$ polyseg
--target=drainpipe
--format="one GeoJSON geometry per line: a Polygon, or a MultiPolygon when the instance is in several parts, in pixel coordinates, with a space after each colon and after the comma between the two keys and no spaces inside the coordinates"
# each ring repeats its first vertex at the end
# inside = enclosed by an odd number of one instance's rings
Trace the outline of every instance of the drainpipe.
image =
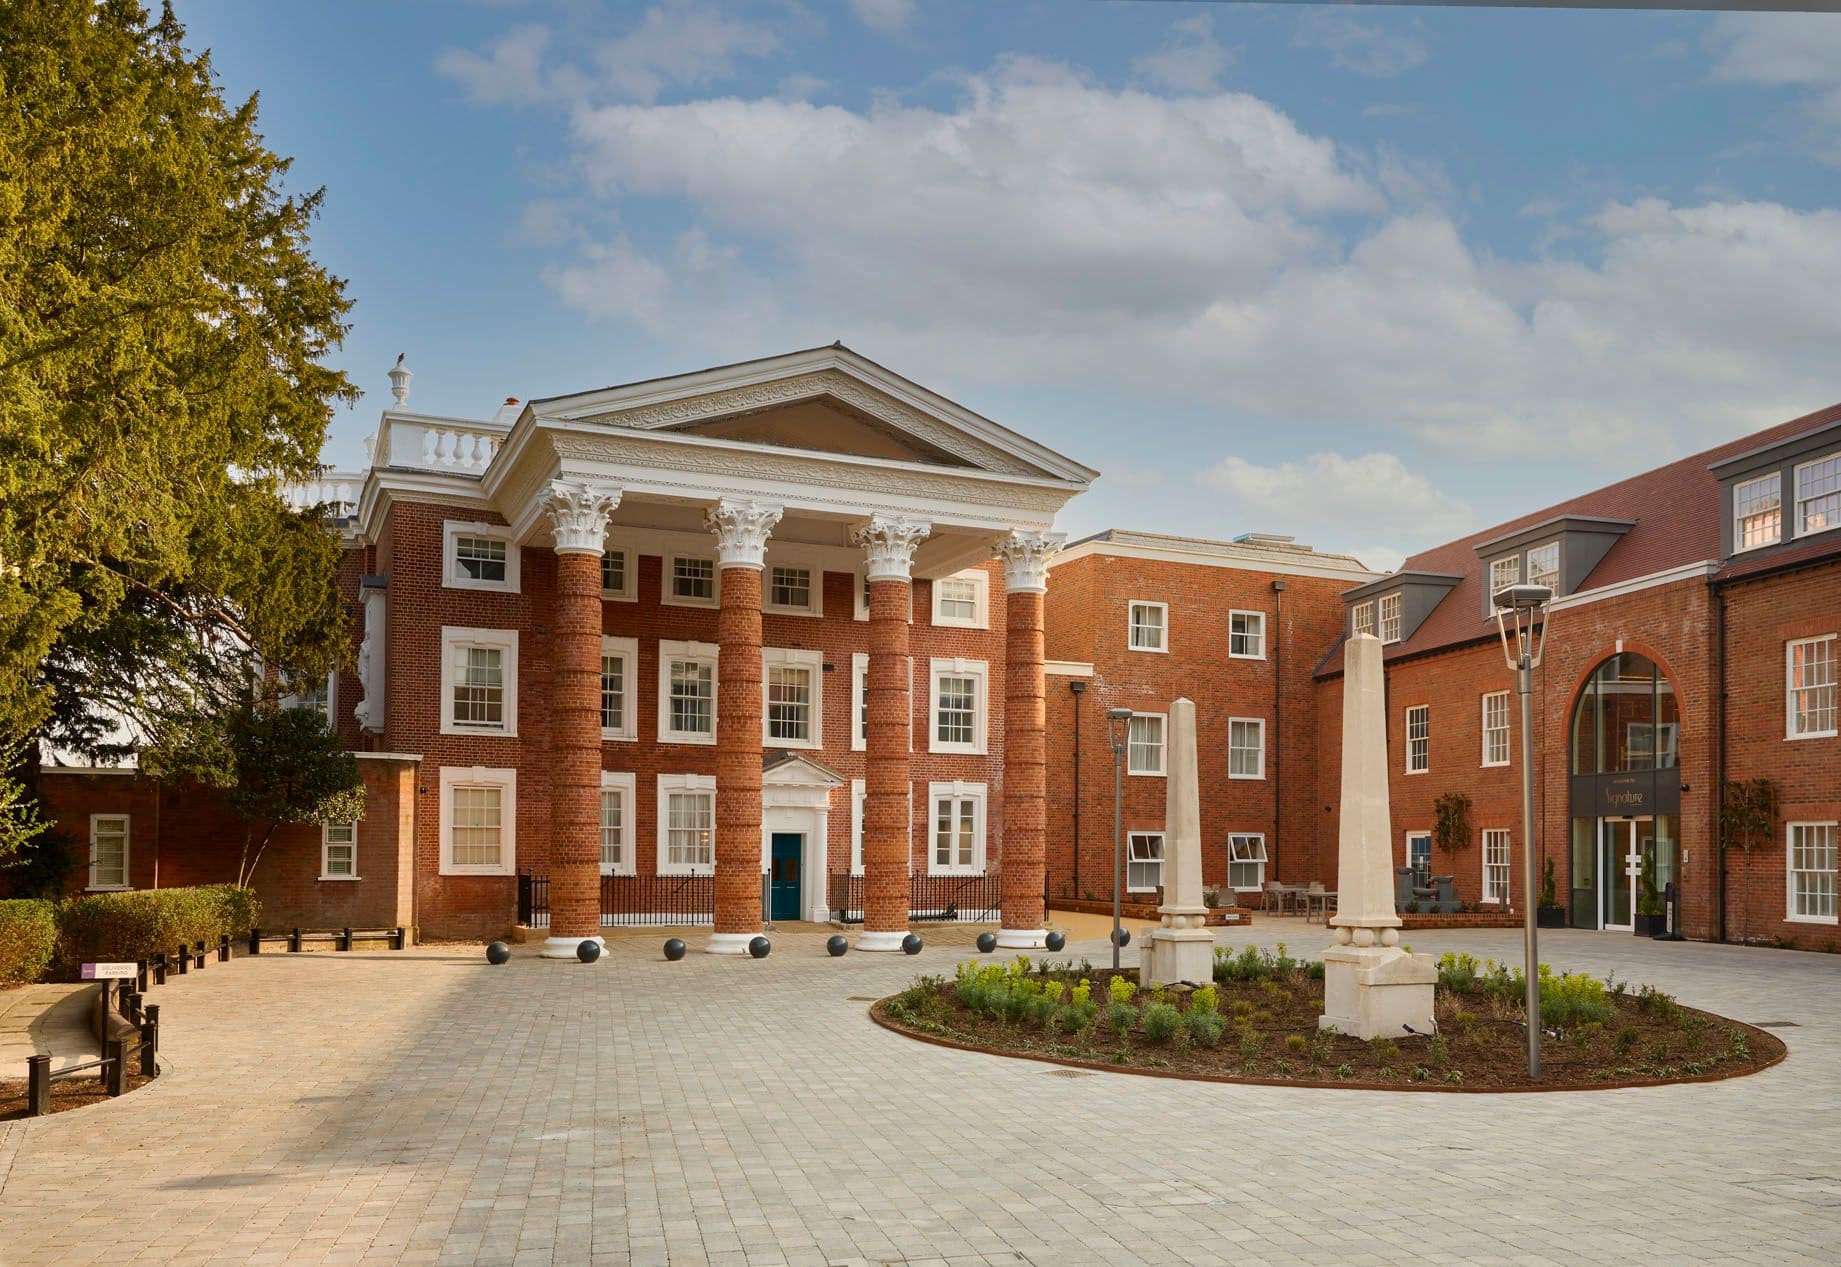
{"type": "MultiPolygon", "coordinates": [[[[1271,643],[1274,671],[1273,706],[1273,736],[1271,748],[1271,783],[1274,799],[1272,840],[1267,851],[1267,866],[1276,874],[1276,859],[1282,833],[1282,783],[1280,777],[1282,746],[1282,700],[1283,596],[1288,584],[1282,579],[1275,579],[1270,583],[1275,599],[1274,631],[1271,643]]],[[[1230,846],[1229,876],[1231,880],[1231,850],[1230,846]]]]}
{"type": "Polygon", "coordinates": [[[1710,585],[1715,616],[1714,623],[1716,678],[1714,717],[1711,739],[1715,755],[1715,784],[1712,797],[1713,817],[1709,834],[1711,847],[1714,853],[1715,884],[1711,887],[1716,941],[1727,941],[1726,916],[1726,895],[1727,877],[1725,843],[1723,837],[1723,811],[1728,769],[1725,739],[1727,703],[1727,613],[1724,591],[1715,580],[1710,585]]]}
{"type": "Polygon", "coordinates": [[[1072,841],[1072,896],[1077,899],[1081,898],[1080,875],[1080,855],[1081,847],[1080,824],[1081,801],[1080,792],[1081,772],[1080,703],[1086,687],[1086,680],[1077,677],[1069,679],[1069,687],[1074,700],[1073,739],[1072,841]]]}

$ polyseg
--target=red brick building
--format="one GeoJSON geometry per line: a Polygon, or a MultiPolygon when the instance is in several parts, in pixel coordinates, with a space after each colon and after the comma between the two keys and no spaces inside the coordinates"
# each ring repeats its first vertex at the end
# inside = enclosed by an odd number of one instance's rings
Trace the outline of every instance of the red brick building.
{"type": "MultiPolygon", "coordinates": [[[[408,412],[406,369],[371,446],[371,468],[304,495],[339,508],[358,672],[328,682],[318,701],[363,764],[371,807],[360,823],[282,830],[254,880],[278,925],[413,924],[432,937],[498,935],[520,917],[520,876],[542,877],[557,955],[611,921],[707,922],[713,950],[739,951],[767,921],[846,914],[867,948],[896,948],[913,918],[1000,911],[1005,943],[1038,944],[1049,900],[1111,898],[1113,755],[1106,712],[1125,707],[1125,889],[1154,902],[1161,875],[1163,717],[1179,695],[1197,702],[1206,881],[1248,898],[1269,880],[1335,882],[1342,636],[1362,628],[1385,642],[1394,833],[1400,864],[1455,878],[1461,900],[1507,910],[1524,904],[1517,706],[1487,596],[1513,580],[1554,589],[1533,697],[1537,859],[1553,863],[1556,900],[1573,926],[1629,929],[1677,881],[1687,935],[1834,944],[1841,770],[1836,701],[1841,625],[1841,406],[1778,426],[1418,554],[1387,577],[1276,536],[1213,542],[1115,530],[1060,548],[1054,516],[1096,473],[839,347],[832,347],[503,408],[483,423],[408,412]],[[1720,848],[1723,787],[1768,778],[1780,799],[1767,844],[1748,852],[1720,848]],[[1464,805],[1440,839],[1439,803],[1464,805]]],[[[40,792],[64,831],[88,843],[87,888],[117,888],[231,878],[241,829],[203,799],[118,773],[46,771],[40,792]]]]}

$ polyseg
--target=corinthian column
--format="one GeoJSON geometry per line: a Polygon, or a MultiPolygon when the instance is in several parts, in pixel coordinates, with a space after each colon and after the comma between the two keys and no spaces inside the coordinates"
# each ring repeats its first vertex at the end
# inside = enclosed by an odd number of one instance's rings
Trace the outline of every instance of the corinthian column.
{"type": "Polygon", "coordinates": [[[779,506],[724,499],[706,513],[706,523],[716,537],[721,578],[718,623],[718,660],[715,834],[715,927],[706,948],[711,953],[743,954],[762,926],[762,572],[766,539],[783,514],[779,506]]]}
{"type": "Polygon", "coordinates": [[[1001,861],[1001,923],[997,943],[1004,948],[1035,948],[1045,945],[1045,827],[1046,819],[1045,744],[1044,610],[1048,559],[1066,538],[1061,534],[1016,530],[998,542],[996,549],[1006,568],[1006,641],[1003,830],[1001,861]]]}
{"type": "Polygon", "coordinates": [[[599,895],[601,734],[600,729],[600,678],[602,619],[600,568],[608,519],[622,497],[618,487],[581,481],[552,480],[543,503],[552,523],[557,575],[553,622],[553,673],[550,744],[552,830],[549,855],[551,926],[542,954],[548,958],[574,960],[581,940],[601,940],[599,895]]]}
{"type": "Polygon", "coordinates": [[[931,524],[877,514],[853,531],[852,540],[867,551],[869,592],[869,655],[866,694],[867,719],[864,830],[864,923],[856,946],[861,950],[897,951],[908,933],[910,908],[910,774],[909,621],[912,613],[911,566],[914,550],[931,532],[931,524]]]}

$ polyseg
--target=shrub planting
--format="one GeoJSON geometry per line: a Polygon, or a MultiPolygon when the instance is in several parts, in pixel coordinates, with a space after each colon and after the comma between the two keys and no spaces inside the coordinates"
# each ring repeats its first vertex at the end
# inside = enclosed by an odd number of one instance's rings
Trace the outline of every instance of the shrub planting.
{"type": "Polygon", "coordinates": [[[53,902],[39,900],[0,900],[0,989],[38,981],[50,962],[55,947],[57,928],[53,902]]]}
{"type": "Polygon", "coordinates": [[[214,947],[222,935],[245,935],[259,917],[259,904],[253,893],[228,884],[182,888],[87,894],[61,902],[57,908],[57,944],[54,969],[62,977],[73,978],[80,964],[93,961],[139,961],[201,941],[214,947]]]}

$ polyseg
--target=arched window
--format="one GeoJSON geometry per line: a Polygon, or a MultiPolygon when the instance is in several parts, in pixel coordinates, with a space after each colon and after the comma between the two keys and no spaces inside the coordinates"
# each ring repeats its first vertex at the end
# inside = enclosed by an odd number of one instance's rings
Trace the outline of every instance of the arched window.
{"type": "Polygon", "coordinates": [[[1670,682],[1653,661],[1639,653],[1623,652],[1606,659],[1593,673],[1578,696],[1572,719],[1571,770],[1573,774],[1608,774],[1669,768],[1678,764],[1679,706],[1670,682]]]}

